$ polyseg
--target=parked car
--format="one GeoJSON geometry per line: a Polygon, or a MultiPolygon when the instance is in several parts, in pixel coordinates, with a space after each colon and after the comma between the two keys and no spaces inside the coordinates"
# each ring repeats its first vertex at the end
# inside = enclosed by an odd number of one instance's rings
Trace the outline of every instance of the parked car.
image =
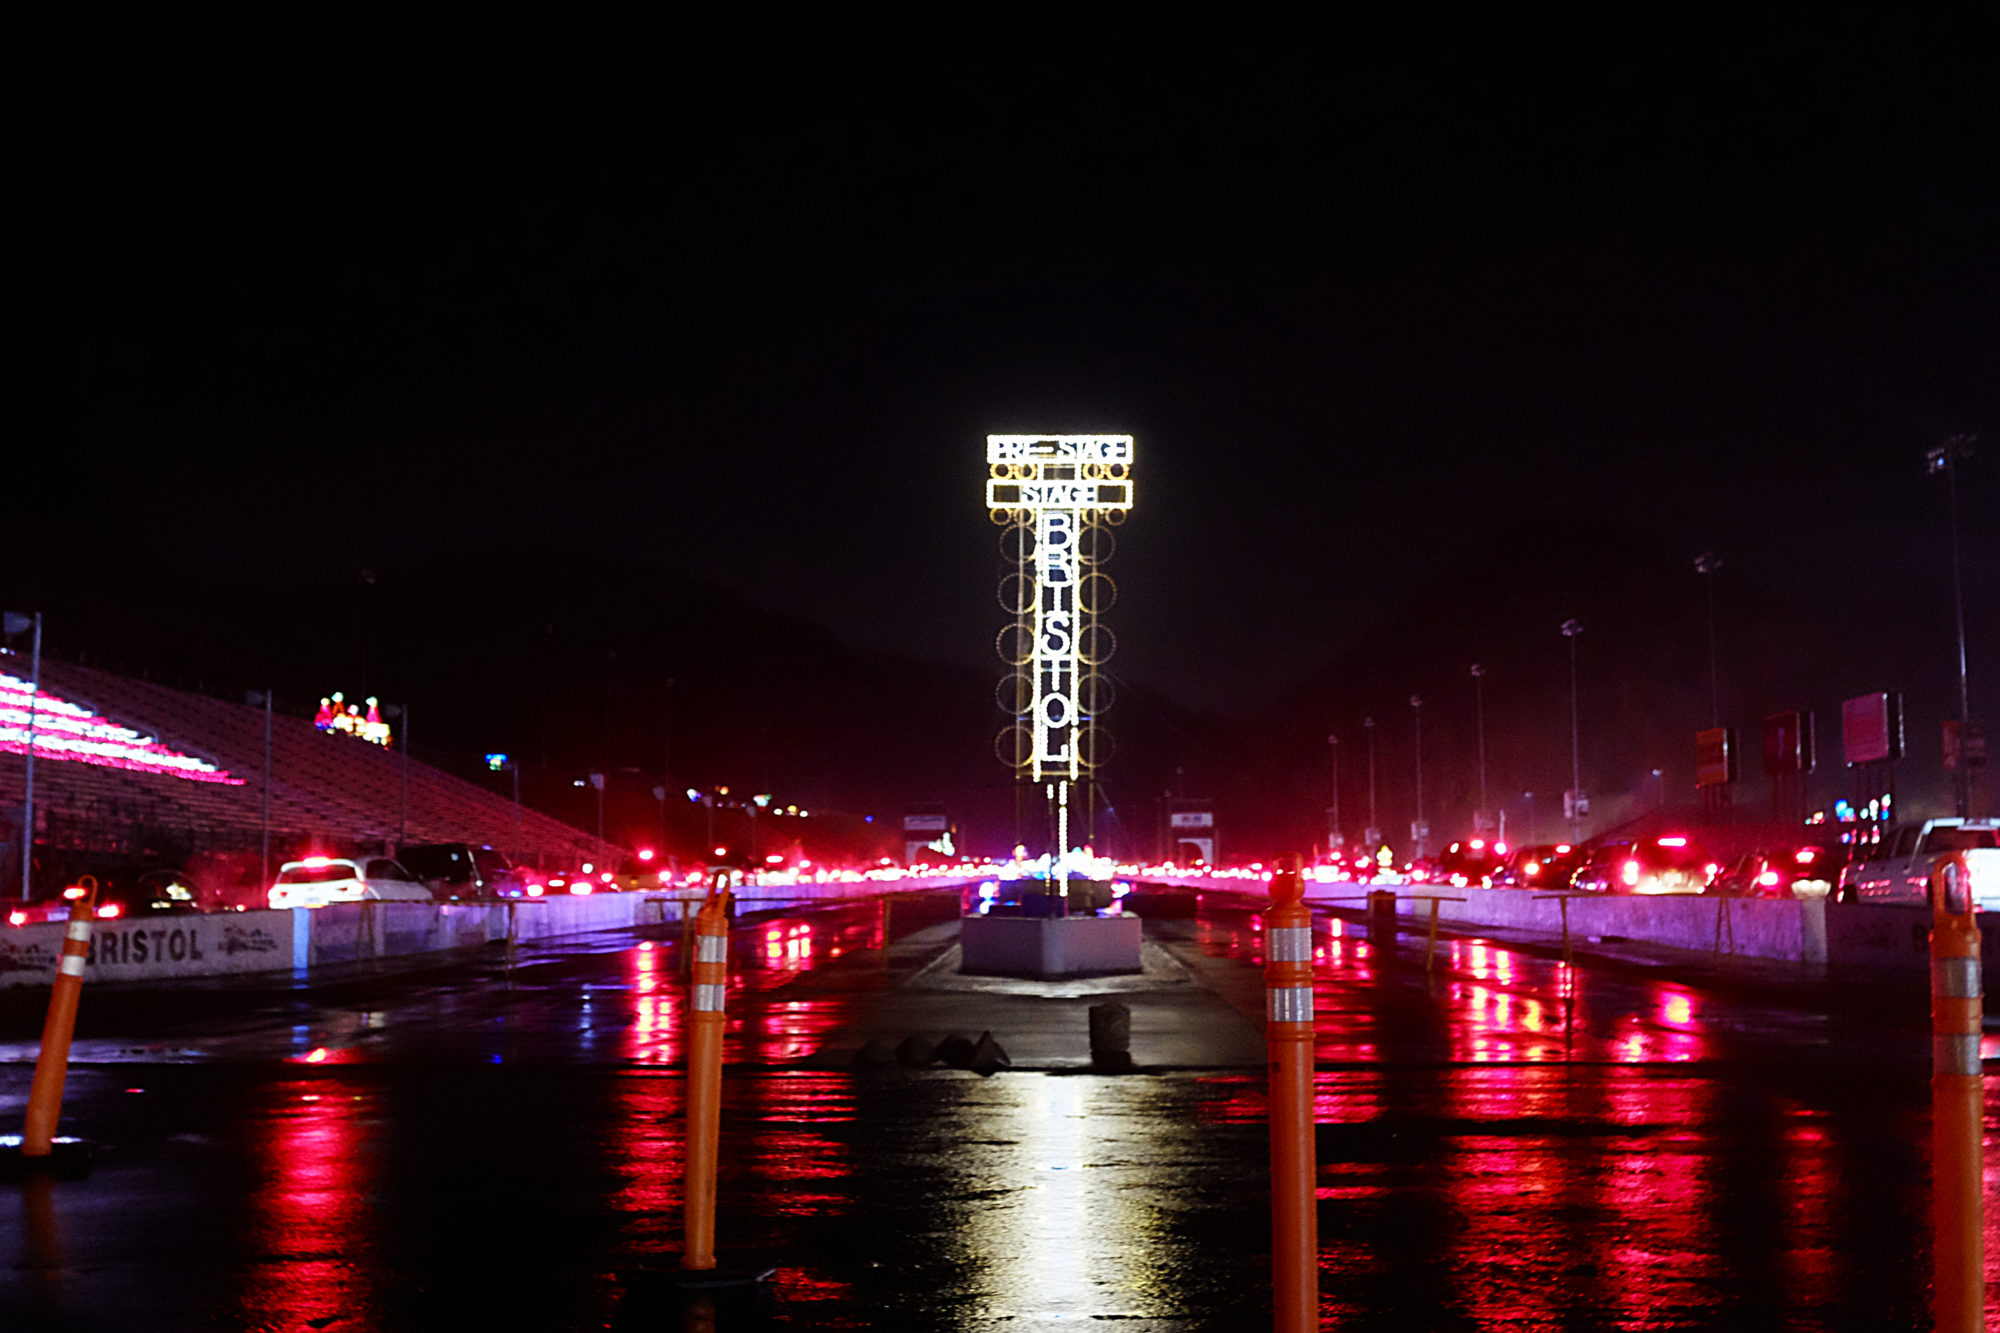
{"type": "Polygon", "coordinates": [[[51,921],[68,921],[70,912],[70,903],[62,898],[40,898],[27,902],[15,896],[0,899],[0,916],[11,926],[35,925],[51,921]]]}
{"type": "Polygon", "coordinates": [[[1452,842],[1437,859],[1432,881],[1458,887],[1489,887],[1495,874],[1503,863],[1507,852],[1506,844],[1477,837],[1452,842]]]}
{"type": "Polygon", "coordinates": [[[1516,848],[1507,858],[1493,876],[1493,887],[1556,891],[1570,888],[1572,877],[1583,861],[1582,852],[1571,843],[1537,844],[1516,848]]]}
{"type": "Polygon", "coordinates": [[[310,857],[282,865],[277,881],[267,893],[271,908],[318,907],[331,903],[370,900],[435,902],[432,892],[409,871],[393,859],[385,857],[357,858],[310,857]]]}
{"type": "Polygon", "coordinates": [[[95,915],[101,919],[141,917],[202,911],[200,888],[185,872],[177,869],[158,869],[145,873],[130,881],[107,881],[98,894],[95,915]]]}
{"type": "Polygon", "coordinates": [[[581,896],[597,892],[612,892],[617,890],[616,874],[609,869],[586,861],[576,871],[561,871],[548,874],[543,886],[544,893],[552,895],[567,894],[581,896]]]}
{"type": "Polygon", "coordinates": [[[1822,847],[1805,845],[1793,847],[1764,848],[1743,854],[1720,868],[1705,891],[1713,895],[1778,898],[1824,898],[1831,892],[1833,871],[1828,864],[1834,858],[1822,847]]]}
{"type": "MultiPolygon", "coordinates": [[[[94,918],[105,920],[203,911],[199,889],[183,870],[157,869],[132,876],[106,877],[99,882],[93,906],[94,918]]],[[[67,885],[60,895],[24,904],[18,898],[0,900],[0,918],[15,926],[69,920],[72,902],[90,892],[82,883],[67,885]]]]}
{"type": "Polygon", "coordinates": [[[1685,836],[1671,835],[1639,840],[1620,839],[1587,847],[1585,858],[1572,879],[1572,887],[1582,891],[1627,895],[1701,894],[1718,868],[1698,843],[1685,836]]]}
{"type": "Polygon", "coordinates": [[[530,876],[513,866],[505,855],[489,845],[447,843],[401,848],[396,859],[426,885],[439,901],[483,901],[525,897],[530,876]]]}
{"type": "Polygon", "coordinates": [[[1920,825],[1885,830],[1881,840],[1855,852],[1854,858],[1841,874],[1838,893],[1842,902],[1928,904],[1931,872],[1940,858],[1954,852],[1966,852],[1975,908],[1984,911],[2000,909],[2000,819],[1939,818],[1920,825]]]}
{"type": "Polygon", "coordinates": [[[662,858],[649,851],[643,851],[635,855],[624,858],[611,886],[621,891],[656,891],[671,887],[676,874],[668,858],[662,858]]]}

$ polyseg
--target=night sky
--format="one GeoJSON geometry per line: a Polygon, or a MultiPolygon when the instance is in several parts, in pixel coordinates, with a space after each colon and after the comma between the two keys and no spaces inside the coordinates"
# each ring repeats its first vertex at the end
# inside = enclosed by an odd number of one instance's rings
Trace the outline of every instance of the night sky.
{"type": "MultiPolygon", "coordinates": [[[[991,33],[918,51],[905,34],[769,33],[637,49],[614,34],[498,59],[104,78],[42,165],[43,256],[66,402],[47,437],[102,524],[97,559],[143,558],[192,577],[285,584],[451,552],[557,545],[624,556],[717,583],[865,644],[984,669],[997,626],[993,536],[980,505],[983,435],[1001,430],[1121,431],[1138,437],[1137,506],[1114,563],[1122,677],[1188,706],[1245,714],[1368,637],[1402,600],[1520,525],[1612,524],[1684,559],[1714,548],[1737,617],[1770,593],[1846,627],[1861,659],[1890,639],[1952,647],[1929,589],[1948,578],[1943,489],[1921,458],[1953,432],[1985,437],[1960,477],[1974,640],[1991,645],[2000,587],[2000,113],[1991,22],[1742,20],[1700,31],[1661,19],[1652,28],[1267,31],[1250,43],[1179,33],[1175,52],[991,33]]],[[[71,520],[46,507],[25,520],[32,560],[76,559],[71,520]]],[[[1993,709],[1992,660],[1974,662],[1975,712],[1993,709]]]]}

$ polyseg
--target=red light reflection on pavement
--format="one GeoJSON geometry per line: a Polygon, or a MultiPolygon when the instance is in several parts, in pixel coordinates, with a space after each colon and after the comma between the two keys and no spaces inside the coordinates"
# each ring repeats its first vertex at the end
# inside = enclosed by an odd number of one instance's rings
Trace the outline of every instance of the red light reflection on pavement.
{"type": "Polygon", "coordinates": [[[665,950],[648,946],[649,942],[627,952],[626,976],[632,1000],[632,1021],[625,1030],[623,1058],[639,1064],[670,1065],[678,1063],[682,1052],[680,1027],[685,984],[672,954],[665,950]]]}
{"type": "MultiPolygon", "coordinates": [[[[1840,1254],[1837,1231],[1842,1188],[1837,1149],[1819,1124],[1821,1113],[1794,1104],[1788,1107],[1782,1138],[1780,1172],[1785,1182],[1783,1227],[1785,1238],[1782,1262],[1784,1286],[1793,1296],[1793,1308],[1801,1309],[1837,1299],[1840,1282],[1850,1267],[1840,1254]]],[[[1994,1179],[1989,1168],[1988,1188],[1994,1179]]],[[[1992,1254],[1989,1228],[1988,1255],[1992,1254]]]]}
{"type": "Polygon", "coordinates": [[[266,1260],[247,1267],[241,1307],[247,1326],[282,1328],[322,1327],[350,1320],[367,1327],[377,1298],[370,1194],[374,1187],[374,1162],[370,1147],[379,1138],[380,1110],[374,1090],[357,1090],[333,1079],[275,1083],[270,1091],[279,1103],[269,1114],[251,1116],[245,1130],[245,1153],[257,1179],[246,1205],[253,1246],[266,1260]]]}
{"type": "MultiPolygon", "coordinates": [[[[1701,1131],[1670,1129],[1650,1135],[1606,1138],[1594,1173],[1599,1182],[1598,1202],[1620,1221],[1619,1233],[1598,1246],[1597,1276],[1621,1320],[1636,1321],[1665,1307],[1700,1308],[1717,1280],[1709,1174],[1718,1158],[1717,1146],[1701,1131]]],[[[1715,1085],[1704,1079],[1666,1080],[1638,1078],[1617,1080],[1610,1106],[1632,1125],[1709,1125],[1715,1085]]]]}
{"type": "Polygon", "coordinates": [[[770,1191],[759,1209],[766,1215],[809,1217],[846,1206],[851,1192],[851,1156],[847,1142],[828,1133],[827,1126],[848,1124],[856,1119],[851,1076],[844,1073],[796,1071],[745,1082],[743,1116],[757,1125],[757,1133],[742,1145],[747,1174],[770,1191]]]}
{"type": "Polygon", "coordinates": [[[616,1115],[607,1145],[607,1155],[617,1183],[609,1199],[618,1216],[624,1245],[632,1252],[649,1257],[680,1253],[683,1199],[682,1190],[686,1109],[683,1080],[678,1077],[636,1074],[618,1080],[614,1104],[616,1115]]]}
{"type": "Polygon", "coordinates": [[[732,1035],[738,1048],[735,1058],[756,1063],[783,1063],[801,1060],[817,1051],[841,1025],[841,1019],[831,1003],[816,1001],[774,1000],[760,1006],[733,1028],[732,1035]]]}
{"type": "MultiPolygon", "coordinates": [[[[821,1221],[852,1206],[854,1171],[849,1144],[828,1130],[855,1120],[851,1078],[843,1073],[793,1072],[725,1080],[719,1162],[718,1250],[770,1252],[777,1236],[801,1221],[821,1221]]],[[[608,1200],[617,1213],[622,1249],[649,1265],[668,1261],[679,1255],[682,1239],[685,1116],[684,1083],[680,1077],[640,1074],[619,1079],[606,1155],[616,1184],[608,1200]]],[[[812,1314],[813,1303],[843,1303],[852,1296],[850,1286],[814,1268],[812,1247],[776,1243],[790,1255],[776,1282],[777,1292],[806,1326],[828,1326],[812,1314]]]]}

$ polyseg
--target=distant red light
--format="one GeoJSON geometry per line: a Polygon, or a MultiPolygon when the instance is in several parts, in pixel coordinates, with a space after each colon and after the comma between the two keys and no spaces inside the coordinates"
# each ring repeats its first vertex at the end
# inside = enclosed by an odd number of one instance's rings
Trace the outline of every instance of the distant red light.
{"type": "Polygon", "coordinates": [[[638,853],[638,859],[643,862],[649,862],[654,859],[656,853],[651,849],[641,849],[638,853]]]}
{"type": "Polygon", "coordinates": [[[63,897],[68,900],[74,900],[84,897],[87,890],[80,886],[71,885],[65,888],[63,892],[63,897]]]}
{"type": "Polygon", "coordinates": [[[117,903],[110,903],[96,909],[96,915],[102,919],[114,919],[122,915],[122,905],[117,903]]]}
{"type": "Polygon", "coordinates": [[[1657,846],[1679,848],[1687,845],[1688,839],[1683,836],[1670,836],[1657,839],[1657,846]]]}

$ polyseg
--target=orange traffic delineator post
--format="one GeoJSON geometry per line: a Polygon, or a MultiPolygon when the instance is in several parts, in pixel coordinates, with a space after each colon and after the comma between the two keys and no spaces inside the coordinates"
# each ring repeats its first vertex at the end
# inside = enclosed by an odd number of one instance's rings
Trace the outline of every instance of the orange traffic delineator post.
{"type": "Polygon", "coordinates": [[[687,1022],[687,1117],[683,1159],[684,1241],[679,1271],[670,1284],[684,1293],[704,1289],[750,1286],[767,1280],[775,1270],[718,1269],[715,1252],[718,1165],[729,925],[729,894],[726,875],[716,875],[693,924],[693,957],[687,1022]]]}
{"type": "Polygon", "coordinates": [[[1930,887],[1934,913],[1931,948],[1933,1046],[1933,1192],[1935,1328],[1941,1333],[1975,1333],[1984,1327],[1983,1160],[1983,1125],[1981,933],[1975,924],[1969,867],[1962,853],[1945,858],[1933,870],[1930,887]]]}
{"type": "Polygon", "coordinates": [[[79,883],[82,893],[71,899],[70,914],[55,976],[18,1151],[19,1164],[30,1169],[72,1169],[88,1165],[88,1146],[77,1139],[57,1139],[56,1133],[95,911],[97,884],[93,877],[84,876],[79,883]]]}
{"type": "Polygon", "coordinates": [[[687,1129],[684,1155],[685,1235],[681,1267],[686,1270],[709,1270],[715,1268],[714,1241],[722,1061],[727,970],[728,927],[725,902],[728,890],[719,879],[707,896],[695,922],[689,1022],[687,1089],[687,1129]]]}
{"type": "Polygon", "coordinates": [[[1280,1333],[1300,1333],[1318,1327],[1318,1273],[1313,1096],[1313,982],[1311,920],[1295,856],[1282,858],[1271,882],[1272,901],[1266,920],[1267,1039],[1269,1064],[1268,1112],[1271,1144],[1274,1327],[1280,1333]]]}

